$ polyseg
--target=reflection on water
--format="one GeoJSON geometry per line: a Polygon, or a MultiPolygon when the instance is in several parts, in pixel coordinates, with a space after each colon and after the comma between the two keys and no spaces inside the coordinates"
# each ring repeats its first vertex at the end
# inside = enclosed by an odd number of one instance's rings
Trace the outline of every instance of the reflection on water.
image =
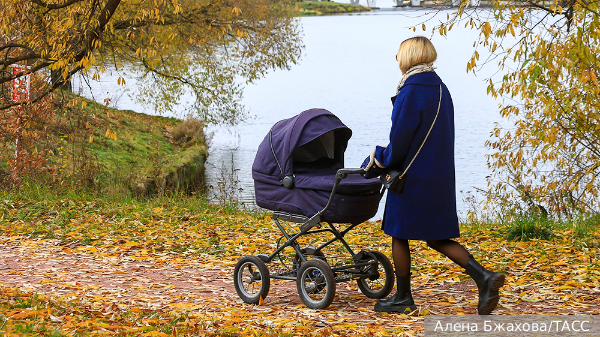
{"type": "MultiPolygon", "coordinates": [[[[401,75],[394,57],[400,42],[417,34],[407,28],[423,21],[425,10],[401,9],[390,9],[361,14],[301,18],[304,29],[304,42],[306,46],[302,60],[289,71],[276,70],[246,89],[243,102],[255,117],[245,124],[234,127],[212,127],[208,130],[213,133],[207,167],[207,184],[213,186],[213,191],[218,187],[224,171],[237,173],[241,190],[241,201],[251,205],[254,199],[251,169],[257,147],[274,123],[311,108],[324,108],[336,114],[353,132],[346,153],[346,166],[359,166],[374,146],[387,144],[390,125],[391,98],[401,75]]],[[[464,212],[466,207],[459,192],[487,186],[485,178],[489,173],[486,164],[484,142],[488,139],[495,122],[502,121],[496,109],[498,103],[486,95],[487,84],[483,81],[494,69],[488,68],[476,76],[466,73],[466,64],[473,52],[473,42],[477,37],[477,32],[455,26],[447,38],[435,35],[431,38],[438,52],[437,72],[449,88],[455,106],[456,142],[456,176],[458,196],[458,208],[464,212]]],[[[117,107],[143,111],[129,97],[122,96],[117,107]]],[[[378,219],[382,216],[383,207],[379,207],[378,219]]],[[[439,19],[445,19],[447,13],[443,12],[439,19]]],[[[434,18],[428,25],[440,21],[434,18]]],[[[105,75],[104,80],[110,80],[110,76],[105,75]]],[[[384,7],[384,0],[377,4],[384,7]]]]}

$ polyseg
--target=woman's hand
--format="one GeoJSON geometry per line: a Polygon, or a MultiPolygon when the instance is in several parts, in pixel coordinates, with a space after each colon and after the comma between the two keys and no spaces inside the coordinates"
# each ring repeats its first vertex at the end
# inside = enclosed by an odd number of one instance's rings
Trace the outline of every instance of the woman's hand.
{"type": "Polygon", "coordinates": [[[384,171],[380,164],[377,160],[375,156],[376,152],[376,149],[373,149],[373,150],[369,156],[364,160],[360,168],[364,168],[366,172],[366,173],[362,176],[368,179],[371,178],[376,177],[382,174],[384,171]]]}
{"type": "Polygon", "coordinates": [[[365,171],[370,171],[368,170],[372,168],[375,163],[375,157],[376,151],[374,148],[370,155],[366,158],[361,166],[361,167],[365,169],[365,171]]]}

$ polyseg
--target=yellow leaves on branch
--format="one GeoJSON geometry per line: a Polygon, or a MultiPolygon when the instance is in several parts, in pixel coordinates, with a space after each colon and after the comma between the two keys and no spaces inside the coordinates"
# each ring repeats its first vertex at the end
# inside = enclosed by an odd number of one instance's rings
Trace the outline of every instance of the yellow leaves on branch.
{"type": "Polygon", "coordinates": [[[508,118],[514,125],[506,129],[497,128],[486,145],[495,151],[487,158],[495,180],[489,184],[488,202],[498,201],[521,212],[538,204],[552,215],[569,216],[600,210],[600,182],[596,178],[600,173],[600,128],[597,122],[600,118],[600,87],[597,64],[600,53],[600,15],[595,4],[591,8],[579,2],[565,4],[537,2],[535,7],[526,7],[493,0],[493,18],[470,15],[463,18],[466,12],[458,11],[439,27],[461,21],[479,31],[479,38],[473,45],[487,47],[491,55],[482,57],[487,61],[479,65],[479,55],[476,50],[466,65],[467,72],[479,70],[489,60],[497,61],[498,67],[506,72],[502,78],[488,84],[488,94],[506,99],[499,110],[502,116],[508,118]],[[519,186],[529,186],[525,190],[519,186]]]}
{"type": "Polygon", "coordinates": [[[467,66],[466,71],[468,72],[474,70],[476,67],[476,60],[474,56],[473,56],[467,64],[467,66]]]}
{"type": "Polygon", "coordinates": [[[481,26],[481,30],[483,34],[484,34],[486,39],[488,39],[492,31],[491,25],[490,23],[486,21],[481,26]]]}
{"type": "MultiPolygon", "coordinates": [[[[286,67],[300,59],[302,46],[299,23],[290,17],[290,4],[285,0],[230,1],[226,0],[161,0],[143,1],[97,0],[57,1],[65,6],[52,9],[42,3],[19,0],[5,0],[0,7],[0,37],[11,37],[0,41],[0,68],[9,66],[19,60],[41,72],[52,70],[52,83],[47,83],[41,92],[44,96],[82,70],[86,72],[95,67],[111,64],[146,70],[152,73],[148,80],[154,83],[139,83],[145,88],[139,92],[142,101],[163,112],[174,109],[171,97],[179,96],[185,88],[196,93],[198,115],[214,123],[227,118],[222,116],[235,116],[245,114],[237,99],[241,94],[241,88],[233,84],[232,78],[240,77],[252,80],[262,77],[269,69],[286,67]],[[23,47],[7,47],[5,40],[23,47]],[[146,97],[162,97],[162,100],[147,100],[146,97]]],[[[99,79],[96,75],[101,70],[95,70],[93,79],[99,79]]],[[[2,109],[8,108],[4,102],[0,102],[2,109]]],[[[6,78],[0,78],[0,84],[6,83],[6,78]]],[[[57,5],[56,1],[50,1],[52,6],[57,5]]]]}
{"type": "Polygon", "coordinates": [[[514,32],[513,24],[508,24],[507,29],[511,34],[514,37],[516,37],[515,30],[514,32]]]}
{"type": "Polygon", "coordinates": [[[592,69],[589,70],[590,77],[596,86],[598,87],[599,85],[596,73],[594,73],[596,72],[592,69]]]}

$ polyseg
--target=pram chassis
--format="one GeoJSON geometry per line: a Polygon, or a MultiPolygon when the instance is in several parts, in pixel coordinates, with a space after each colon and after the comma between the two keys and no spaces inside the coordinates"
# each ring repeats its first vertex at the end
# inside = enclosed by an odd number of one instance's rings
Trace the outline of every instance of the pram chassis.
{"type": "MultiPolygon", "coordinates": [[[[356,280],[361,291],[368,297],[377,299],[386,297],[392,290],[394,282],[394,277],[392,264],[384,254],[376,251],[362,251],[356,254],[343,237],[359,224],[352,224],[340,232],[331,222],[326,222],[329,228],[322,228],[322,216],[330,207],[334,198],[339,182],[350,174],[361,174],[365,172],[363,168],[342,168],[337,171],[332,189],[327,203],[323,209],[310,217],[278,211],[273,212],[273,220],[285,239],[272,254],[259,254],[255,256],[245,256],[237,263],[234,273],[234,282],[237,293],[245,302],[254,304],[262,302],[267,295],[270,288],[269,279],[296,280],[300,298],[309,308],[322,309],[328,307],[331,303],[335,294],[335,283],[356,280]],[[340,242],[353,258],[354,263],[331,267],[327,262],[322,250],[336,241],[340,242]],[[266,264],[274,261],[287,247],[292,247],[295,252],[294,266],[286,271],[273,274],[269,274],[266,264]],[[304,235],[315,234],[328,232],[333,234],[333,238],[316,247],[309,246],[301,248],[296,239],[304,235]],[[298,234],[289,234],[279,220],[295,223],[301,223],[298,234]],[[379,289],[372,289],[368,282],[382,278],[381,271],[383,275],[384,282],[379,289]],[[257,293],[250,293],[246,287],[256,283],[260,283],[257,293]],[[315,300],[312,295],[316,295],[322,299],[315,300]],[[306,257],[313,256],[312,260],[306,257]]],[[[384,188],[379,193],[383,194],[384,188]]]]}

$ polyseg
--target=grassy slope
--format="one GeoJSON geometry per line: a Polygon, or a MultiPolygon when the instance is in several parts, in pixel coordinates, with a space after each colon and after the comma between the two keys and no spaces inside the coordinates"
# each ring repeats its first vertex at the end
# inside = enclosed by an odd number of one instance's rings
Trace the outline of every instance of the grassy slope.
{"type": "Polygon", "coordinates": [[[204,140],[193,144],[177,146],[173,144],[171,133],[181,121],[177,119],[157,116],[151,116],[126,110],[118,110],[106,107],[86,99],[80,98],[81,102],[67,109],[62,118],[71,118],[58,127],[52,138],[57,145],[49,159],[56,164],[63,173],[76,179],[86,178],[82,171],[81,162],[90,159],[98,165],[95,169],[87,169],[98,172],[87,172],[87,176],[94,175],[100,184],[127,185],[138,193],[149,193],[149,182],[164,179],[183,166],[193,164],[197,170],[202,170],[206,152],[204,140]],[[64,155],[69,155],[68,160],[63,159],[64,155]]]}
{"type": "Polygon", "coordinates": [[[353,5],[340,3],[329,1],[316,1],[312,2],[299,2],[295,5],[299,16],[327,15],[331,14],[352,13],[370,11],[370,8],[359,5],[353,5]]]}

